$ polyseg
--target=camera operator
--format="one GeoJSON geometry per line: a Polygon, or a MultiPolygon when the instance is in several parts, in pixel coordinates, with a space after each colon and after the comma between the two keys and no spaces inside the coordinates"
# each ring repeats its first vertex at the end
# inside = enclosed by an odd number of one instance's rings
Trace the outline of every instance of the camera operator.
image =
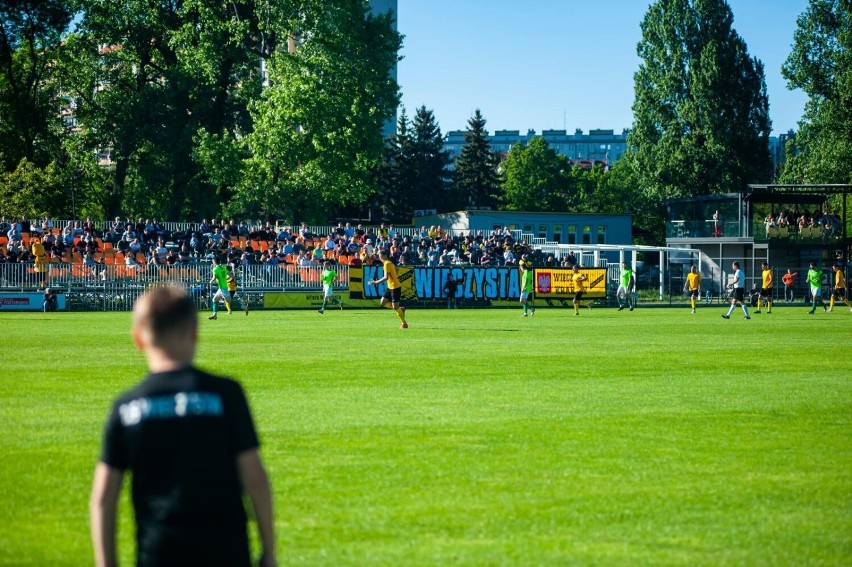
{"type": "Polygon", "coordinates": [[[57,311],[58,307],[58,302],[57,297],[55,291],[50,288],[47,288],[44,293],[43,308],[43,312],[50,312],[57,311]]]}

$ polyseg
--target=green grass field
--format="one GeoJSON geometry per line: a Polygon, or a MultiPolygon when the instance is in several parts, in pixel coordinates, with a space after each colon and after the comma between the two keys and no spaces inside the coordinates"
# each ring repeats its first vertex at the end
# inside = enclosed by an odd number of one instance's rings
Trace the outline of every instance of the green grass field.
{"type": "MultiPolygon", "coordinates": [[[[704,307],[693,317],[688,308],[584,311],[576,318],[569,309],[540,309],[534,317],[522,319],[520,310],[409,310],[410,329],[402,331],[392,311],[258,312],[202,321],[198,366],[240,379],[249,395],[274,490],[280,564],[286,565],[850,565],[852,553],[852,314],[842,305],[833,313],[808,316],[805,308],[782,306],[744,322],[738,310],[729,322],[720,317],[725,307],[704,307]]],[[[142,377],[145,362],[129,341],[130,313],[2,313],[0,319],[5,336],[0,395],[0,565],[86,565],[92,562],[87,498],[110,400],[142,377]]],[[[133,522],[126,489],[121,511],[120,554],[127,566],[133,559],[133,522]]]]}

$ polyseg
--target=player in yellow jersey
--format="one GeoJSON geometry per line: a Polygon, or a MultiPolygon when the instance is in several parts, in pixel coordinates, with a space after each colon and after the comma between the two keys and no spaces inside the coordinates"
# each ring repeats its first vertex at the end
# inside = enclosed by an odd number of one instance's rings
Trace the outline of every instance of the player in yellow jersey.
{"type": "Polygon", "coordinates": [[[32,239],[31,252],[35,259],[34,271],[40,279],[39,284],[42,289],[46,286],[47,275],[49,268],[49,260],[46,254],[45,249],[41,241],[36,238],[32,239]]]}
{"type": "Polygon", "coordinates": [[[692,266],[690,272],[687,276],[686,281],[686,289],[690,296],[691,310],[692,315],[696,313],[696,308],[697,300],[700,296],[701,290],[701,284],[702,278],[696,266],[692,266]]]}
{"type": "MultiPolygon", "coordinates": [[[[236,302],[237,285],[235,267],[231,264],[228,265],[227,287],[230,294],[232,305],[235,300],[236,302]]],[[[245,315],[248,316],[249,310],[248,298],[247,297],[242,300],[245,315]]]]}
{"type": "Polygon", "coordinates": [[[761,266],[762,270],[762,284],[758,298],[756,313],[761,313],[761,308],[764,303],[767,307],[767,314],[771,314],[773,301],[772,300],[772,296],[773,276],[772,271],[767,262],[762,262],[761,266]]]}
{"type": "MultiPolygon", "coordinates": [[[[587,276],[579,272],[579,266],[575,264],[573,267],[573,271],[572,280],[574,284],[575,295],[573,299],[573,307],[575,312],[574,315],[579,316],[579,308],[582,304],[581,303],[583,293],[586,291],[586,282],[589,280],[587,276]]],[[[587,307],[591,310],[591,305],[587,303],[587,307]]]]}
{"type": "Polygon", "coordinates": [[[406,309],[400,305],[401,299],[401,285],[399,281],[395,265],[390,261],[388,250],[382,249],[379,254],[383,265],[384,275],[381,279],[369,281],[369,285],[378,285],[387,281],[387,288],[381,299],[381,304],[383,307],[389,302],[392,308],[397,314],[401,322],[401,329],[409,328],[405,316],[406,309]]]}
{"type": "Polygon", "coordinates": [[[830,306],[828,310],[829,312],[833,311],[836,299],[840,299],[842,301],[848,306],[850,306],[850,311],[852,311],[852,304],[848,299],[847,294],[845,274],[838,264],[831,265],[835,275],[835,284],[832,290],[832,294],[830,300],[830,306]]]}

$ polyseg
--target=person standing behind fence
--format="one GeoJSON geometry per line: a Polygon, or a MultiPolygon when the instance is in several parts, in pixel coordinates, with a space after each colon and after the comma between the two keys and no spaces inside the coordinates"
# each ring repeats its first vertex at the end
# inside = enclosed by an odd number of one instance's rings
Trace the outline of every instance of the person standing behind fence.
{"type": "Polygon", "coordinates": [[[633,295],[635,288],[635,280],[633,272],[626,261],[621,263],[620,284],[616,293],[619,311],[623,310],[626,305],[631,312],[634,308],[633,295]]]}
{"type": "MultiPolygon", "coordinates": [[[[588,278],[586,275],[580,273],[578,264],[574,264],[572,268],[573,270],[572,280],[574,285],[575,294],[573,300],[574,315],[579,317],[579,309],[582,304],[582,296],[585,291],[588,278]]],[[[591,305],[587,304],[587,308],[591,309],[591,305]]]]}
{"type": "Polygon", "coordinates": [[[333,296],[333,286],[334,282],[337,277],[337,273],[331,269],[331,264],[328,260],[323,263],[323,270],[320,276],[323,286],[323,300],[321,308],[317,312],[323,315],[328,301],[338,305],[341,310],[343,309],[343,302],[333,296]]]}
{"type": "Polygon", "coordinates": [[[845,275],[839,264],[835,263],[832,267],[833,273],[834,271],[835,282],[830,301],[829,312],[833,311],[836,299],[843,301],[846,305],[850,307],[850,311],[852,311],[852,304],[849,300],[846,293],[846,282],[845,275]]]}
{"type": "Polygon", "coordinates": [[[447,298],[447,309],[457,308],[457,298],[458,286],[463,282],[460,280],[455,280],[451,272],[449,273],[443,288],[447,298]]]}
{"type": "Polygon", "coordinates": [[[702,278],[698,270],[697,266],[692,266],[686,280],[686,288],[690,298],[691,308],[691,313],[695,315],[696,309],[697,301],[701,293],[701,286],[702,278]]]}
{"type": "Polygon", "coordinates": [[[39,277],[39,287],[44,288],[46,285],[46,281],[49,264],[49,260],[45,252],[44,246],[40,240],[36,238],[33,238],[31,246],[31,252],[34,257],[34,271],[38,279],[39,277]]]}
{"type": "Polygon", "coordinates": [[[231,298],[227,283],[228,273],[227,268],[223,265],[218,257],[214,257],[213,264],[212,276],[209,282],[211,285],[215,283],[218,285],[218,289],[211,299],[211,303],[213,314],[207,318],[213,320],[217,320],[218,303],[219,299],[223,299],[228,313],[232,315],[231,303],[231,298]]]}
{"type": "Polygon", "coordinates": [[[767,262],[762,262],[761,266],[762,270],[761,279],[762,277],[762,284],[760,289],[755,313],[760,313],[764,302],[767,308],[767,314],[771,314],[772,310],[772,298],[773,276],[772,271],[767,262]]]}
{"type": "Polygon", "coordinates": [[[523,317],[531,316],[535,314],[535,308],[532,302],[533,294],[533,284],[534,272],[527,254],[523,254],[518,265],[521,276],[520,288],[521,286],[520,301],[523,311],[523,317]]]}
{"type": "Polygon", "coordinates": [[[798,274],[798,272],[793,273],[789,268],[786,273],[782,277],[782,281],[784,285],[784,293],[785,301],[789,303],[794,300],[794,291],[795,279],[798,274]]]}
{"type": "Polygon", "coordinates": [[[721,316],[728,320],[738,303],[741,306],[744,313],[744,319],[751,319],[745,300],[745,278],[744,273],[740,266],[739,262],[733,262],[732,267],[734,271],[734,280],[727,286],[733,290],[733,295],[728,313],[721,316]]]}
{"type": "Polygon", "coordinates": [[[807,274],[807,280],[809,285],[812,302],[812,307],[808,314],[814,314],[816,307],[818,301],[825,311],[827,311],[827,307],[821,297],[821,293],[823,273],[822,270],[817,268],[815,262],[811,261],[809,265],[809,270],[807,274]]]}
{"type": "Polygon", "coordinates": [[[132,473],[132,500],[136,525],[137,565],[212,565],[249,566],[251,561],[243,492],[247,493],[256,518],[262,549],[259,564],[266,567],[276,565],[273,511],[270,483],[259,454],[259,442],[245,394],[237,382],[203,372],[193,365],[198,335],[197,311],[186,290],[173,286],[163,286],[148,291],[135,303],[132,332],[135,344],[145,354],[150,372],[143,381],[115,401],[105,427],[102,452],[95,470],[90,505],[92,534],[96,566],[108,566],[117,564],[116,531],[119,498],[126,470],[132,473]]]}
{"type": "Polygon", "coordinates": [[[408,325],[405,316],[406,308],[400,305],[401,301],[401,285],[398,278],[396,268],[390,260],[388,251],[384,249],[380,252],[384,273],[383,278],[371,280],[369,285],[378,285],[387,281],[387,286],[381,300],[381,306],[384,307],[387,302],[396,313],[401,322],[401,328],[407,329],[408,325]]]}

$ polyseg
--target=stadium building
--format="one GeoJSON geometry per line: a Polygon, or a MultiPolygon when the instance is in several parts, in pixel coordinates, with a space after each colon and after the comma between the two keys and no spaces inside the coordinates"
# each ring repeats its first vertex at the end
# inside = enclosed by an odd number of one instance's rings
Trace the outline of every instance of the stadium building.
{"type": "MultiPolygon", "coordinates": [[[[775,293],[782,294],[781,276],[789,269],[799,273],[795,294],[797,300],[806,293],[805,275],[809,262],[814,261],[828,274],[834,261],[846,266],[852,252],[847,234],[848,201],[852,185],[758,185],[754,184],[736,193],[671,200],[667,204],[667,246],[700,250],[700,271],[711,294],[719,295],[728,283],[732,261],[744,262],[748,288],[759,281],[762,262],[766,261],[774,271],[775,293]]],[[[684,258],[682,262],[683,277],[688,272],[690,259],[684,258]]],[[[673,273],[673,287],[680,284],[677,274],[673,273]]]]}

